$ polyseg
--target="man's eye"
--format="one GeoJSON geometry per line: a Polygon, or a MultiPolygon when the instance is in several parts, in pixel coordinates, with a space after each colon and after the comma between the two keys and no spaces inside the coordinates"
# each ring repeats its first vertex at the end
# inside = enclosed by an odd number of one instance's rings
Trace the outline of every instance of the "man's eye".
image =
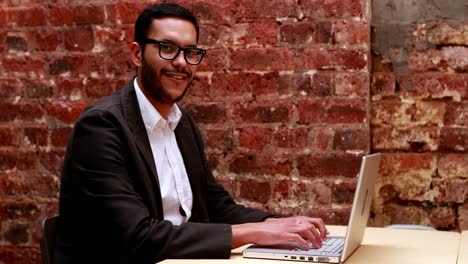
{"type": "Polygon", "coordinates": [[[160,48],[162,49],[160,50],[167,53],[171,53],[176,51],[176,47],[172,45],[168,44],[162,44],[160,48]]]}

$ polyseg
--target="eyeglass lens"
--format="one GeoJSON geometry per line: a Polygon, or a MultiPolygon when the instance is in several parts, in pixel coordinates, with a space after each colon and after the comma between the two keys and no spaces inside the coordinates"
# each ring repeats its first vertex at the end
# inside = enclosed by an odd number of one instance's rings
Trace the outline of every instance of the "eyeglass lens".
{"type": "MultiPolygon", "coordinates": [[[[179,53],[179,49],[181,49],[177,46],[169,43],[161,43],[160,46],[160,56],[164,58],[164,59],[171,60],[175,58],[179,53]]],[[[184,56],[187,62],[191,64],[198,64],[201,60],[203,56],[203,54],[199,49],[195,48],[186,48],[182,49],[184,51],[184,56]]]]}

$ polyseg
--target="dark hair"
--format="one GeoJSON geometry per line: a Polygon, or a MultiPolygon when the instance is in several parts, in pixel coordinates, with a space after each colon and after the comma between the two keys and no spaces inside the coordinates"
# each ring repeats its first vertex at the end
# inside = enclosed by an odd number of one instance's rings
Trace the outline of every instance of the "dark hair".
{"type": "Polygon", "coordinates": [[[198,42],[199,31],[199,27],[198,22],[195,16],[186,8],[177,4],[173,3],[158,3],[160,4],[155,4],[148,7],[143,10],[137,19],[135,25],[134,41],[138,43],[143,46],[143,40],[146,39],[150,28],[153,21],[155,19],[166,17],[175,17],[183,19],[188,21],[192,23],[195,27],[197,35],[197,40],[198,42]]]}

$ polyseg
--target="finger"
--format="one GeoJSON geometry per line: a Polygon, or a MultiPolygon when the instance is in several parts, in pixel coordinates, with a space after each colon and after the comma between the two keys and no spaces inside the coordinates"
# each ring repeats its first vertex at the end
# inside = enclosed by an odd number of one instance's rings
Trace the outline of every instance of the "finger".
{"type": "Polygon", "coordinates": [[[289,237],[288,241],[292,241],[298,244],[300,248],[301,247],[306,249],[310,249],[310,245],[309,244],[301,235],[297,234],[290,233],[288,237],[289,237]]]}

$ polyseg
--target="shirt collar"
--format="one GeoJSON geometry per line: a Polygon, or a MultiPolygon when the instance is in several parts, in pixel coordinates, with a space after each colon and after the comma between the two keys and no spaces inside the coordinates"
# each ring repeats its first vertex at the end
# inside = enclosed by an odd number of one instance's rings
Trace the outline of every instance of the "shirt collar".
{"type": "Polygon", "coordinates": [[[176,128],[182,116],[182,114],[177,104],[173,104],[169,113],[167,120],[163,118],[157,110],[151,103],[142,91],[137,82],[137,78],[134,79],[134,85],[139,106],[143,121],[147,130],[152,130],[156,127],[164,128],[167,124],[173,131],[176,128]]]}

